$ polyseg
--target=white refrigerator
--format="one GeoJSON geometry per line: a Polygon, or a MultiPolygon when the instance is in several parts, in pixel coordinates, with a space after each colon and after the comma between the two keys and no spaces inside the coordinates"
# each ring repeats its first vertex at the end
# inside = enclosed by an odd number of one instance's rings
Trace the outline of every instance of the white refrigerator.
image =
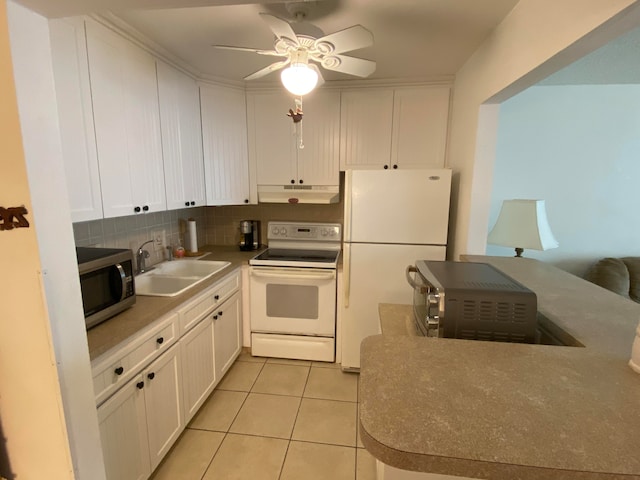
{"type": "Polygon", "coordinates": [[[340,312],[342,369],[347,370],[360,369],[360,343],[365,337],[380,333],[378,307],[380,303],[412,304],[412,290],[405,278],[406,266],[415,264],[416,260],[445,260],[448,229],[451,182],[451,169],[402,170],[348,170],[345,174],[345,199],[342,295],[340,312]]]}

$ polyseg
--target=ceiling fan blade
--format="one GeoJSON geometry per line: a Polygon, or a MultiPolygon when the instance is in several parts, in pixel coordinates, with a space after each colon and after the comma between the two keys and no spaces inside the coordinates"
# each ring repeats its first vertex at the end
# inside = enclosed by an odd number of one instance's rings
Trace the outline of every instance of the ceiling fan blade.
{"type": "Polygon", "coordinates": [[[288,59],[282,61],[273,63],[264,68],[257,71],[245,77],[244,80],[248,81],[249,80],[253,80],[265,76],[286,66],[291,61],[288,59]]]}
{"type": "Polygon", "coordinates": [[[368,60],[342,55],[334,55],[323,58],[322,66],[326,69],[360,77],[367,77],[375,71],[376,67],[376,62],[368,60]]]}
{"type": "Polygon", "coordinates": [[[226,50],[243,51],[255,53],[262,55],[277,56],[284,57],[288,55],[279,53],[274,50],[265,50],[243,47],[231,46],[225,45],[221,45],[213,44],[212,47],[226,50]]]}
{"type": "Polygon", "coordinates": [[[261,17],[268,25],[278,39],[285,38],[297,44],[297,37],[290,24],[285,20],[270,14],[266,13],[258,13],[261,17]]]}
{"type": "Polygon", "coordinates": [[[361,25],[355,25],[348,28],[325,36],[316,40],[315,45],[320,51],[326,54],[337,54],[351,51],[367,47],[372,46],[374,42],[373,34],[361,25]],[[323,52],[328,47],[330,51],[323,52]]]}

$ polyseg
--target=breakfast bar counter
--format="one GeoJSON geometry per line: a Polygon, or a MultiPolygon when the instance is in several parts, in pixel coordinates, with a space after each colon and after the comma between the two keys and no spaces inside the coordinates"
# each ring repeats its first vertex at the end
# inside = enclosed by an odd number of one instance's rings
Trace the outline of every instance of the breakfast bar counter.
{"type": "Polygon", "coordinates": [[[363,445],[381,462],[397,469],[474,478],[506,480],[640,479],[640,376],[627,365],[640,315],[640,305],[542,262],[523,258],[469,256],[463,260],[489,263],[537,293],[538,309],[545,319],[585,347],[503,343],[419,337],[411,325],[411,306],[380,304],[382,335],[368,337],[362,343],[360,383],[360,428],[363,445]]]}

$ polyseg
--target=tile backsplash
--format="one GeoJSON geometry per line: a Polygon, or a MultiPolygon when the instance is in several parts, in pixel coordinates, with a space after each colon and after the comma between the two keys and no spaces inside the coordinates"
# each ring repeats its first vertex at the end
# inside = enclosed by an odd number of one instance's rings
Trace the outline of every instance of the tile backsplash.
{"type": "MultiPolygon", "coordinates": [[[[164,232],[166,245],[176,246],[179,242],[184,246],[185,239],[183,234],[186,220],[193,217],[196,221],[198,235],[198,245],[206,245],[205,207],[193,208],[152,213],[75,223],[73,225],[75,242],[76,246],[89,246],[115,248],[128,248],[135,252],[141,244],[153,238],[155,234],[164,232]]],[[[151,254],[146,264],[151,265],[167,259],[167,252],[163,249],[148,245],[145,249],[151,254]]]]}
{"type": "MultiPolygon", "coordinates": [[[[240,235],[239,224],[240,220],[259,220],[261,224],[261,243],[266,244],[267,223],[274,220],[343,223],[343,204],[342,200],[337,204],[321,205],[299,204],[295,205],[283,204],[266,204],[193,208],[74,223],[74,235],[76,246],[88,246],[118,248],[129,248],[134,252],[143,243],[153,238],[155,234],[164,232],[166,244],[174,246],[179,243],[185,246],[184,230],[183,224],[189,217],[196,220],[198,236],[198,245],[237,245],[240,235]]],[[[166,251],[149,245],[145,248],[150,254],[147,264],[152,265],[166,259],[166,251]]]]}

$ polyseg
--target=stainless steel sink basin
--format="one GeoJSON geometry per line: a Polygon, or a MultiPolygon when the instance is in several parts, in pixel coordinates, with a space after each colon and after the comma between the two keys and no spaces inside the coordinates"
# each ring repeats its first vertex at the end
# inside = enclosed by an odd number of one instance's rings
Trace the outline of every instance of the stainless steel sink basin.
{"type": "Polygon", "coordinates": [[[217,273],[229,265],[231,262],[215,261],[193,260],[175,260],[177,261],[166,262],[156,265],[154,269],[135,277],[135,287],[137,295],[150,296],[165,296],[170,297],[178,295],[217,273]]]}

